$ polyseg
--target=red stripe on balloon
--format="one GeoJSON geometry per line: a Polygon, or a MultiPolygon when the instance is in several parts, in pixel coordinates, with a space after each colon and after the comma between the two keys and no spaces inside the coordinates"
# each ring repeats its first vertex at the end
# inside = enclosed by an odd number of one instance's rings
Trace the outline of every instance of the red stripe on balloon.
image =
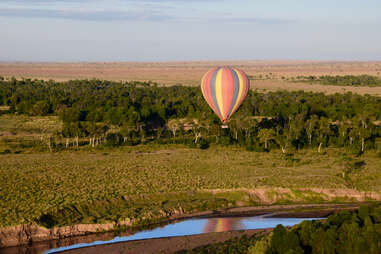
{"type": "Polygon", "coordinates": [[[226,68],[223,68],[222,77],[222,92],[223,106],[223,110],[224,114],[222,117],[225,121],[228,116],[234,93],[234,78],[232,73],[230,69],[226,68]]]}

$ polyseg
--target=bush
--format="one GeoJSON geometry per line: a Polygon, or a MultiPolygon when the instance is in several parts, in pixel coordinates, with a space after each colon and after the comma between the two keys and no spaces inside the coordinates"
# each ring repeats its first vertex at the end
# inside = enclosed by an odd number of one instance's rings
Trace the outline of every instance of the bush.
{"type": "Polygon", "coordinates": [[[205,139],[201,139],[199,143],[199,148],[203,150],[208,149],[210,147],[210,143],[209,141],[205,139]]]}
{"type": "Polygon", "coordinates": [[[227,146],[230,145],[234,142],[231,138],[230,136],[221,136],[218,141],[218,145],[219,144],[223,146],[227,146]]]}
{"type": "Polygon", "coordinates": [[[113,147],[119,146],[122,145],[123,141],[123,136],[119,133],[108,133],[106,136],[107,145],[113,147]]]}
{"type": "Polygon", "coordinates": [[[10,154],[11,152],[11,150],[9,149],[5,149],[4,151],[0,152],[0,154],[10,154]]]}
{"type": "Polygon", "coordinates": [[[346,173],[350,173],[354,171],[357,171],[363,168],[366,164],[367,163],[363,160],[357,160],[355,161],[349,161],[345,163],[346,173]]]}

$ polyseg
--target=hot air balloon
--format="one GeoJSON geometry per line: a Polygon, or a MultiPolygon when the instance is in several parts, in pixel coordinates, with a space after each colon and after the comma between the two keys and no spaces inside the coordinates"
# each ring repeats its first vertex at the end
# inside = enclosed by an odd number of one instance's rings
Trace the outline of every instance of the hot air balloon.
{"type": "Polygon", "coordinates": [[[250,86],[249,79],[243,71],[232,67],[218,67],[220,68],[215,68],[207,72],[202,79],[201,83],[201,87],[204,98],[215,113],[219,117],[225,128],[227,127],[226,124],[234,113],[236,112],[246,97],[250,86]]]}

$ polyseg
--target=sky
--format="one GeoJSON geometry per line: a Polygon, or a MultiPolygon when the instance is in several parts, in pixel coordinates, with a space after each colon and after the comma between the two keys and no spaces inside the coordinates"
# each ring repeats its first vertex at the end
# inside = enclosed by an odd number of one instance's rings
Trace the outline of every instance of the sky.
{"type": "Polygon", "coordinates": [[[375,0],[187,0],[0,0],[0,61],[72,61],[156,61],[223,60],[276,60],[280,59],[297,60],[381,60],[381,0],[375,0]]]}

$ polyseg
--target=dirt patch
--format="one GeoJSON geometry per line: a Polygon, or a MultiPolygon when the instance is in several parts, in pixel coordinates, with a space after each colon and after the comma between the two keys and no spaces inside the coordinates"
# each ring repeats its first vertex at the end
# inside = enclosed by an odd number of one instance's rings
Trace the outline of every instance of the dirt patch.
{"type": "Polygon", "coordinates": [[[286,211],[282,212],[278,212],[267,217],[272,218],[324,218],[329,216],[329,215],[343,211],[354,211],[358,209],[358,205],[352,205],[354,206],[344,207],[336,207],[320,209],[316,207],[312,207],[309,209],[307,208],[300,210],[300,208],[296,208],[296,210],[286,211]]]}
{"type": "Polygon", "coordinates": [[[369,200],[381,200],[381,193],[359,191],[351,189],[337,189],[303,188],[299,189],[279,188],[268,188],[246,189],[241,188],[239,189],[222,189],[204,190],[205,192],[209,192],[214,194],[221,193],[225,193],[237,191],[247,193],[251,197],[254,202],[261,204],[265,204],[269,205],[274,204],[281,202],[299,202],[304,203],[309,200],[312,202],[318,200],[327,202],[331,202],[337,200],[341,200],[351,202],[361,202],[369,200]]]}
{"type": "Polygon", "coordinates": [[[29,244],[33,242],[45,241],[49,240],[65,238],[75,236],[86,235],[99,232],[100,231],[109,231],[115,228],[118,224],[111,223],[107,224],[81,224],[50,229],[45,228],[34,224],[27,224],[23,225],[6,227],[0,229],[0,248],[9,246],[13,246],[29,244]]]}
{"type": "Polygon", "coordinates": [[[325,195],[331,200],[335,199],[339,197],[348,198],[352,198],[356,200],[361,202],[367,200],[371,200],[371,199],[375,200],[379,200],[381,199],[381,195],[377,193],[371,192],[363,192],[351,189],[332,189],[312,188],[313,189],[308,189],[316,193],[320,193],[325,195]]]}
{"type": "Polygon", "coordinates": [[[5,137],[14,136],[14,134],[8,131],[0,131],[0,136],[5,137]]]}

